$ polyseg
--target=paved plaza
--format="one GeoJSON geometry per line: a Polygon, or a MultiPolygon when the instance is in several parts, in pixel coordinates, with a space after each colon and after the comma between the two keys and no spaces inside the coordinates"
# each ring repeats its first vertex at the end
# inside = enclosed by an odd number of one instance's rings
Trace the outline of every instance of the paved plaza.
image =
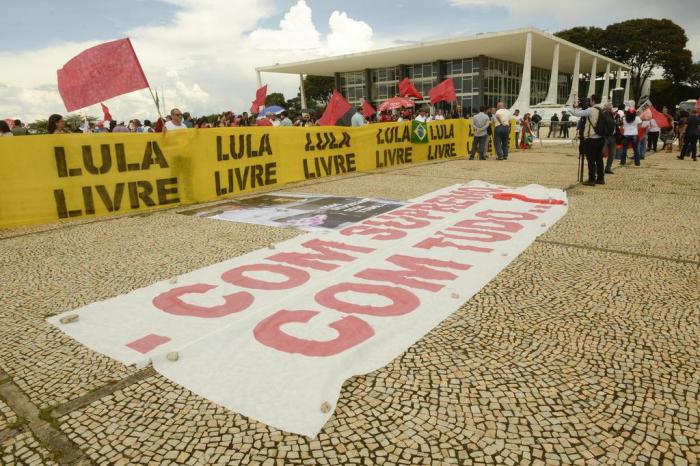
{"type": "Polygon", "coordinates": [[[513,186],[535,183],[568,190],[569,212],[461,308],[384,368],[346,381],[334,415],[317,438],[288,434],[224,409],[169,381],[151,368],[130,368],[77,344],[45,321],[50,316],[114,296],[294,237],[301,231],[220,221],[177,214],[185,208],[0,231],[0,464],[181,464],[316,465],[627,464],[698,465],[700,459],[700,164],[664,153],[649,154],[642,167],[619,167],[604,186],[584,187],[576,183],[577,159],[574,148],[568,143],[514,153],[507,162],[455,160],[284,186],[283,191],[377,197],[405,200],[457,183],[479,180],[513,186]]]}

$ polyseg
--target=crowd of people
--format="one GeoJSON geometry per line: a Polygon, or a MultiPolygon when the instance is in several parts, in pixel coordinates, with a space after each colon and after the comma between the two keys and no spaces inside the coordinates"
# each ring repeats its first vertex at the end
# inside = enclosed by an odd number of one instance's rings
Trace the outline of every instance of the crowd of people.
{"type": "Polygon", "coordinates": [[[614,108],[611,103],[601,104],[601,97],[593,94],[581,108],[572,109],[572,114],[580,118],[577,127],[577,134],[580,140],[579,153],[586,156],[588,167],[588,179],[584,184],[591,186],[598,184],[605,184],[605,174],[614,174],[612,167],[615,160],[619,160],[619,165],[626,165],[628,150],[632,150],[634,167],[639,167],[648,151],[658,152],[658,141],[662,142],[661,150],[672,152],[674,140],[678,140],[679,159],[683,160],[686,156],[690,156],[693,161],[697,161],[697,147],[700,134],[700,108],[696,107],[692,112],[680,111],[675,116],[664,106],[660,115],[655,116],[650,104],[645,104],[637,110],[631,102],[619,109],[614,108]],[[607,156],[607,162],[602,160],[607,156]]]}
{"type": "MultiPolygon", "coordinates": [[[[693,112],[679,111],[677,115],[671,114],[665,106],[662,111],[662,126],[647,105],[637,110],[631,104],[617,110],[609,103],[601,105],[599,96],[592,95],[584,108],[573,108],[562,112],[561,118],[555,112],[550,119],[548,137],[569,138],[569,126],[576,125],[576,137],[580,140],[579,150],[588,160],[588,185],[604,184],[605,174],[613,174],[613,160],[619,160],[620,165],[626,165],[628,150],[632,150],[634,166],[640,166],[647,151],[657,151],[659,140],[662,144],[661,150],[672,151],[673,141],[678,139],[679,159],[683,160],[687,155],[697,162],[697,147],[700,136],[700,109],[696,108],[693,112]],[[579,117],[578,124],[571,121],[570,116],[579,117]]],[[[493,141],[497,160],[508,160],[511,135],[511,121],[514,126],[516,149],[531,149],[534,140],[538,138],[542,117],[537,111],[521,115],[518,109],[511,113],[501,101],[494,107],[481,107],[478,113],[468,116],[458,104],[451,111],[422,105],[416,108],[402,108],[379,112],[367,117],[363,107],[357,107],[349,123],[353,127],[367,124],[416,120],[424,122],[458,118],[470,118],[473,129],[473,138],[469,157],[472,161],[478,152],[479,159],[485,159],[489,136],[493,141]]],[[[174,107],[168,115],[155,121],[132,119],[128,123],[112,121],[83,122],[79,127],[68,127],[62,115],[54,114],[49,117],[47,128],[48,134],[85,133],[150,133],[196,128],[265,126],[290,126],[305,127],[317,125],[318,116],[306,111],[292,115],[286,109],[277,113],[267,112],[263,115],[243,113],[225,112],[217,116],[216,121],[203,117],[197,118],[174,107]]],[[[8,121],[0,120],[0,136],[21,136],[30,134],[27,128],[20,120],[8,121]]]]}

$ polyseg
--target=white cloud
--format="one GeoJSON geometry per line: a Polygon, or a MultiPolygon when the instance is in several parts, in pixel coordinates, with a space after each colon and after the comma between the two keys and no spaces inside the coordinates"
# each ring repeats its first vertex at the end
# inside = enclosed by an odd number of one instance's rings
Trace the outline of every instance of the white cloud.
{"type": "MultiPolygon", "coordinates": [[[[313,24],[311,10],[304,0],[300,0],[287,11],[276,30],[258,28],[260,22],[276,13],[274,0],[238,0],[234,2],[214,0],[166,0],[177,10],[170,22],[165,25],[139,27],[123,33],[131,39],[151,86],[159,92],[164,91],[167,108],[176,106],[197,115],[233,110],[240,112],[248,110],[257,86],[255,67],[274,63],[305,59],[350,51],[364,50],[372,46],[372,29],[368,24],[353,19],[343,12],[333,12],[329,21],[332,31],[325,39],[313,24]]],[[[56,87],[56,70],[77,53],[98,43],[97,42],[64,43],[42,49],[15,53],[0,53],[3,72],[0,78],[0,117],[19,117],[27,121],[47,117],[52,113],[66,113],[56,87]]],[[[105,103],[114,117],[121,120],[154,118],[156,109],[147,89],[114,98],[105,103]]],[[[283,92],[288,99],[298,93],[298,76],[264,74],[270,92],[283,92]]],[[[91,115],[102,116],[99,104],[83,110],[91,115]]]]}
{"type": "Polygon", "coordinates": [[[260,28],[252,32],[249,37],[249,43],[258,49],[267,50],[284,49],[282,50],[295,49],[302,49],[317,50],[321,45],[321,35],[315,27],[312,21],[312,12],[304,0],[299,0],[298,3],[291,7],[280,22],[279,29],[274,30],[260,28]]]}
{"type": "Polygon", "coordinates": [[[334,11],[329,18],[329,24],[331,31],[327,39],[327,46],[330,53],[335,54],[340,54],[356,52],[370,49],[373,45],[373,29],[365,22],[352,19],[344,12],[334,11]]]}

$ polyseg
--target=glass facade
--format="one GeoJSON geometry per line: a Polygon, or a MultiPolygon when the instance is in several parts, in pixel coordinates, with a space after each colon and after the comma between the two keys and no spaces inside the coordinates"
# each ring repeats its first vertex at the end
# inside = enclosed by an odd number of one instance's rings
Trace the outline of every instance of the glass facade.
{"type": "Polygon", "coordinates": [[[355,72],[350,72],[340,73],[340,91],[348,101],[350,103],[354,105],[359,105],[362,99],[367,99],[365,84],[365,75],[364,71],[357,71],[355,72]]]}
{"type": "Polygon", "coordinates": [[[389,98],[394,97],[398,94],[398,83],[401,79],[398,77],[400,76],[399,67],[389,67],[387,68],[381,68],[372,70],[371,76],[372,78],[372,100],[381,102],[389,98]]]}
{"type": "Polygon", "coordinates": [[[457,105],[461,105],[464,111],[470,114],[478,112],[480,91],[479,82],[480,61],[477,57],[458,60],[445,61],[445,77],[453,79],[454,84],[457,97],[457,105]]]}
{"type": "MultiPolygon", "coordinates": [[[[428,91],[445,78],[452,78],[454,83],[457,96],[457,105],[461,105],[466,113],[476,113],[481,105],[495,107],[500,100],[509,108],[517,99],[521,85],[523,65],[490,57],[477,57],[373,69],[368,72],[362,71],[345,72],[336,74],[337,84],[341,92],[352,105],[360,105],[363,99],[369,99],[374,106],[398,94],[398,84],[405,76],[410,78],[417,90],[426,98],[423,102],[428,102],[428,91]],[[367,75],[371,81],[368,86],[366,80],[367,75]]],[[[549,88],[550,70],[532,67],[531,72],[531,105],[535,105],[545,100],[549,88]]],[[[562,104],[567,101],[571,83],[571,77],[560,73],[557,87],[558,103],[562,104]]]]}
{"type": "Polygon", "coordinates": [[[420,102],[425,102],[429,101],[428,95],[428,91],[438,84],[438,71],[436,63],[426,63],[407,66],[407,75],[411,80],[416,88],[426,99],[420,102]]]}

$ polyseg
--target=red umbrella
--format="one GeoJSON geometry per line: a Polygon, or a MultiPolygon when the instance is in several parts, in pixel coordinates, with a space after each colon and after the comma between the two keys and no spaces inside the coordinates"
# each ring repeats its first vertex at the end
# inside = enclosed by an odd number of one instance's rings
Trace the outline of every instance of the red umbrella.
{"type": "Polygon", "coordinates": [[[404,107],[414,107],[415,103],[411,100],[407,98],[399,97],[393,97],[381,103],[378,108],[381,111],[391,110],[398,109],[404,107]]]}

